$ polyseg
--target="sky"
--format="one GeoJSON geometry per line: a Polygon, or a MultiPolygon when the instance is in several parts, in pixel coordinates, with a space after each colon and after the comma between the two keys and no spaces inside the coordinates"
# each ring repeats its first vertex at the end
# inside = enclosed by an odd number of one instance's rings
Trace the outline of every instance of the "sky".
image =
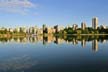
{"type": "Polygon", "coordinates": [[[33,26],[37,26],[41,27],[44,23],[45,24],[48,26],[52,26],[56,25],[65,26],[74,24],[78,24],[80,28],[81,22],[86,22],[87,26],[92,26],[92,18],[94,17],[98,17],[99,21],[99,25],[105,24],[103,25],[108,25],[108,4],[108,0],[0,0],[0,27],[9,27],[26,26],[24,27],[33,26]]]}

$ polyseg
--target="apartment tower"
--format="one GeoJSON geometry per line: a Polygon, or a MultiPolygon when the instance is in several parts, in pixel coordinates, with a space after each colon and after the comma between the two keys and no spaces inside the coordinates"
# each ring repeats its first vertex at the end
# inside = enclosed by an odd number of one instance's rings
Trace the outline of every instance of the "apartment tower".
{"type": "Polygon", "coordinates": [[[96,17],[92,18],[92,27],[93,29],[97,29],[98,25],[98,19],[99,18],[96,17]]]}

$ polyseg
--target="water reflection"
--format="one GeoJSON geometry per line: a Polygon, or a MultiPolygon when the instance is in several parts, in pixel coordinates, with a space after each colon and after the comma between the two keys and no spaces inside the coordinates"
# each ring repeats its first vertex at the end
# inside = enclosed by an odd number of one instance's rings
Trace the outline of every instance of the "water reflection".
{"type": "Polygon", "coordinates": [[[84,72],[88,71],[93,72],[96,70],[100,70],[95,72],[106,69],[107,71],[108,63],[107,45],[105,44],[106,46],[104,50],[104,52],[99,52],[98,51],[100,43],[107,43],[108,39],[108,36],[70,36],[54,36],[52,35],[44,36],[40,35],[42,36],[36,36],[18,37],[4,37],[0,38],[0,45],[4,48],[0,48],[0,72],[68,72],[84,72]],[[97,52],[97,53],[94,54],[90,53],[89,48],[87,47],[89,47],[88,43],[93,46],[92,47],[91,49],[93,52],[97,52]],[[4,45],[2,45],[6,43],[12,43],[10,44],[4,45]],[[44,43],[42,45],[39,43],[38,42],[44,43]],[[24,43],[26,45],[21,45],[24,43]],[[18,43],[19,44],[14,44],[14,43],[18,43]],[[15,47],[16,48],[11,48],[11,47],[15,47]],[[48,47],[49,48],[44,48],[44,47],[48,47]],[[77,48],[72,48],[72,47],[76,47],[77,48]],[[80,46],[82,46],[82,50],[81,48],[80,46]],[[46,45],[49,44],[48,46],[46,45]],[[32,44],[33,42],[33,46],[32,44]],[[25,48],[26,46],[26,50],[25,48]],[[35,48],[36,47],[38,48],[35,48]],[[86,49],[83,49],[84,48],[86,49]]]}
{"type": "Polygon", "coordinates": [[[38,63],[37,61],[32,59],[31,57],[27,56],[21,56],[19,57],[15,57],[9,58],[5,60],[0,60],[0,72],[7,72],[11,70],[11,72],[19,72],[17,71],[21,72],[26,69],[28,69],[35,65],[39,64],[38,63]]]}
{"type": "Polygon", "coordinates": [[[98,51],[98,41],[97,40],[93,40],[92,43],[92,49],[94,52],[98,51]]]}
{"type": "Polygon", "coordinates": [[[79,43],[80,41],[81,43],[81,45],[84,49],[86,47],[86,43],[89,42],[93,42],[91,43],[92,45],[92,50],[95,52],[99,51],[98,50],[98,42],[102,43],[106,43],[108,39],[108,36],[104,35],[106,36],[101,35],[103,36],[71,36],[73,35],[67,36],[55,36],[51,35],[45,36],[39,35],[41,36],[34,36],[30,37],[32,36],[22,37],[9,37],[11,38],[4,37],[0,38],[0,43],[7,43],[11,42],[22,43],[29,43],[27,42],[32,43],[38,43],[39,41],[43,42],[43,46],[44,45],[52,43],[59,44],[65,43],[69,44],[78,45],[79,43]]]}

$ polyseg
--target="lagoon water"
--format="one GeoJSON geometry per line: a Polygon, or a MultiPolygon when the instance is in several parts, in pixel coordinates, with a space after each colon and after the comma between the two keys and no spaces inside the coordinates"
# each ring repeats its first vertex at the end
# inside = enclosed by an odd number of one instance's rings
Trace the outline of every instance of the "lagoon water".
{"type": "Polygon", "coordinates": [[[40,37],[24,37],[6,38],[0,38],[0,72],[108,72],[108,37],[106,36],[95,36],[91,37],[87,36],[82,37],[72,36],[62,38],[54,37],[44,37],[38,36],[40,37]]]}

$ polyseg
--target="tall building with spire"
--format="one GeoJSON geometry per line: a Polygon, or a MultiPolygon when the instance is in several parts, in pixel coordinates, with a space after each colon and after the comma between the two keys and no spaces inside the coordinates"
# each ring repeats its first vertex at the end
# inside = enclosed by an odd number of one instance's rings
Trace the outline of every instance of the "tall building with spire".
{"type": "Polygon", "coordinates": [[[92,18],[92,25],[93,29],[97,29],[98,25],[98,19],[99,18],[96,17],[92,18]]]}

